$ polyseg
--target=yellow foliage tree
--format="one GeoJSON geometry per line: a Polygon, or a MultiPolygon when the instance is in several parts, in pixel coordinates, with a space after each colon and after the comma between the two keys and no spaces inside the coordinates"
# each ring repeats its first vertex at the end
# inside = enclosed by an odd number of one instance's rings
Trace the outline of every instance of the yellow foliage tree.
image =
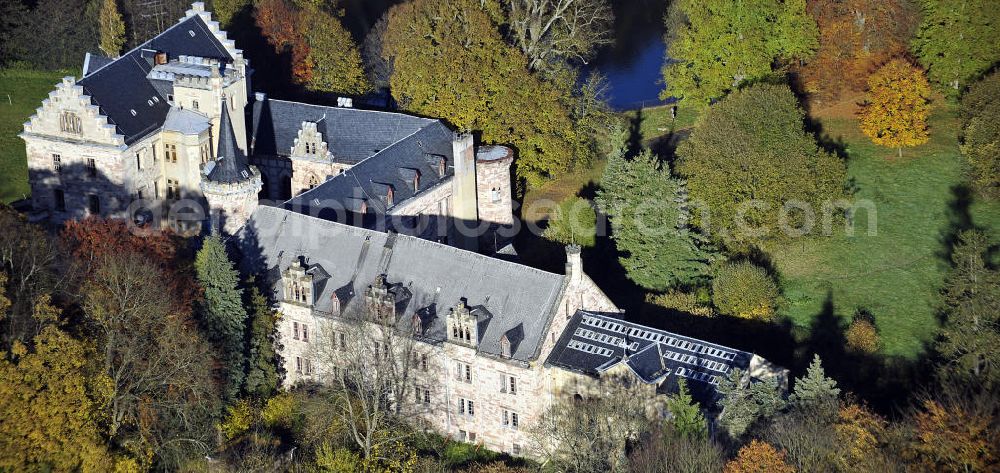
{"type": "Polygon", "coordinates": [[[109,381],[87,375],[87,351],[85,345],[54,326],[47,326],[34,340],[34,351],[28,352],[22,345],[14,348],[15,361],[7,361],[8,354],[0,353],[0,412],[0,471],[111,471],[113,460],[98,429],[99,408],[102,395],[96,395],[109,381]]]}
{"type": "Polygon", "coordinates": [[[900,158],[902,147],[911,147],[926,143],[929,138],[927,122],[930,110],[929,99],[931,93],[929,84],[922,70],[901,59],[894,59],[883,66],[868,78],[868,98],[860,116],[861,130],[877,145],[897,148],[900,158]]]}
{"type": "Polygon", "coordinates": [[[99,46],[102,51],[110,57],[116,58],[120,55],[121,50],[125,43],[125,25],[117,5],[116,0],[103,0],[99,15],[100,42],[99,46]]]}
{"type": "Polygon", "coordinates": [[[724,469],[724,473],[795,473],[796,469],[785,461],[785,452],[778,450],[770,444],[756,440],[752,441],[740,449],[736,458],[728,462],[724,469]]]}

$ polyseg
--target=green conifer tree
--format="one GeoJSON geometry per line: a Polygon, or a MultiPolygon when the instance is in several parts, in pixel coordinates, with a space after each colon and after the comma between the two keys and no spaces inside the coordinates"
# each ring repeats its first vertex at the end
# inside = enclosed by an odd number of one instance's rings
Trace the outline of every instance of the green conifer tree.
{"type": "Polygon", "coordinates": [[[100,37],[100,49],[110,57],[116,58],[120,55],[121,50],[125,43],[125,25],[117,5],[116,0],[103,0],[99,15],[100,37]]]}
{"type": "Polygon", "coordinates": [[[836,414],[840,391],[835,380],[826,376],[822,366],[820,356],[816,354],[810,364],[804,377],[796,379],[791,401],[796,408],[811,411],[824,416],[832,416],[836,414]]]}
{"type": "Polygon", "coordinates": [[[245,384],[245,392],[260,399],[268,398],[275,392],[279,384],[280,377],[275,346],[275,332],[278,315],[269,305],[267,300],[256,286],[251,286],[248,304],[248,312],[252,318],[250,324],[248,339],[248,347],[247,374],[245,384]]]}
{"type": "Polygon", "coordinates": [[[706,420],[702,414],[698,403],[693,400],[689,392],[686,381],[679,377],[678,384],[679,392],[667,400],[667,408],[671,416],[670,423],[678,435],[687,438],[702,439],[706,438],[708,433],[706,420]]]}
{"type": "Polygon", "coordinates": [[[734,438],[740,438],[759,419],[772,417],[786,405],[776,379],[772,379],[756,382],[743,382],[744,371],[734,368],[720,383],[718,390],[722,397],[718,404],[723,408],[718,419],[720,425],[734,438]]]}
{"type": "Polygon", "coordinates": [[[238,285],[238,274],[228,256],[224,244],[216,234],[204,239],[203,245],[196,255],[195,266],[198,282],[204,291],[203,298],[199,304],[199,310],[208,339],[213,342],[219,351],[222,358],[223,369],[226,375],[226,399],[233,400],[238,395],[244,379],[244,345],[246,312],[242,304],[242,292],[238,285]]]}

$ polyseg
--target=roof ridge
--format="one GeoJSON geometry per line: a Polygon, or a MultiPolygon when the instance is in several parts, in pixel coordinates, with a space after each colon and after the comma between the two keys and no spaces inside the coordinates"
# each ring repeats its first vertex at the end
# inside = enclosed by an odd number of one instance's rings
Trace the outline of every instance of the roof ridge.
{"type": "MultiPolygon", "coordinates": [[[[492,257],[475,252],[409,235],[403,234],[397,234],[397,238],[401,238],[405,240],[411,240],[422,245],[428,245],[434,247],[438,247],[456,252],[460,254],[465,254],[506,267],[512,267],[525,268],[543,274],[564,278],[565,275],[554,273],[523,264],[492,257]]],[[[354,231],[362,235],[387,235],[386,232],[364,228],[337,222],[279,207],[265,206],[259,206],[255,212],[266,211],[285,213],[288,215],[300,216],[330,226],[354,231]]]]}
{"type": "Polygon", "coordinates": [[[295,104],[328,109],[342,110],[366,113],[378,113],[403,116],[416,119],[423,120],[430,122],[441,122],[441,119],[420,116],[403,112],[372,109],[364,109],[352,107],[342,107],[294,101],[267,97],[266,100],[286,103],[291,104],[295,104]]]}
{"type": "Polygon", "coordinates": [[[109,66],[116,63],[120,60],[125,58],[131,55],[135,52],[142,49],[158,37],[183,24],[188,20],[194,18],[201,18],[197,15],[192,15],[194,16],[184,18],[172,25],[125,53],[95,70],[86,76],[81,78],[81,80],[92,77],[105,69],[109,66]]]}

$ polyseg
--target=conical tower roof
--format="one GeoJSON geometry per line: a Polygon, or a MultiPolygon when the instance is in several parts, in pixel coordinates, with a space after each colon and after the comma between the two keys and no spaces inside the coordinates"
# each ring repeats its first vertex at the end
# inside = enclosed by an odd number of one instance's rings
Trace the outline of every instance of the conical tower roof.
{"type": "Polygon", "coordinates": [[[220,120],[220,126],[217,159],[213,166],[208,173],[207,179],[212,182],[232,184],[249,180],[253,174],[245,155],[238,145],[229,114],[226,101],[223,97],[222,104],[222,112],[220,120]]]}

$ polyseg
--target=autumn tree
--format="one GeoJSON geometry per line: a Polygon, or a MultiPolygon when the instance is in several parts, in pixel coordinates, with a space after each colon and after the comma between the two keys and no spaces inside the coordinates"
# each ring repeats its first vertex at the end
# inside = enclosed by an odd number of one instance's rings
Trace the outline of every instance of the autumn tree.
{"type": "Polygon", "coordinates": [[[926,143],[929,138],[927,123],[930,110],[929,102],[930,88],[922,71],[902,59],[895,59],[886,64],[868,78],[868,97],[859,118],[861,129],[875,144],[897,148],[900,159],[902,147],[911,147],[926,143]]]}
{"type": "Polygon", "coordinates": [[[626,471],[633,473],[713,472],[721,471],[725,463],[721,447],[710,438],[687,437],[679,435],[668,426],[654,425],[649,433],[643,436],[642,442],[633,447],[629,455],[626,471]]]}
{"type": "Polygon", "coordinates": [[[951,389],[945,389],[932,398],[924,399],[911,416],[913,431],[907,448],[925,470],[933,471],[969,472],[974,471],[995,471],[1000,465],[1000,420],[996,395],[986,392],[976,394],[958,393],[951,389]]]}
{"type": "Polygon", "coordinates": [[[18,341],[11,353],[0,352],[0,414],[4,420],[0,424],[0,471],[68,471],[99,472],[110,471],[114,462],[101,435],[102,408],[106,400],[108,379],[93,369],[92,362],[94,354],[91,348],[50,324],[35,338],[31,352],[18,341]]]}
{"type": "Polygon", "coordinates": [[[106,413],[107,432],[114,445],[130,452],[138,458],[150,458],[163,468],[170,469],[192,457],[199,458],[213,448],[215,431],[212,421],[219,410],[218,388],[212,377],[213,356],[210,347],[204,342],[192,323],[189,310],[179,294],[162,283],[171,278],[154,263],[139,254],[126,252],[99,257],[91,267],[91,273],[81,289],[84,326],[96,344],[102,373],[108,377],[106,413]]]}
{"type": "Polygon", "coordinates": [[[964,121],[961,149],[968,165],[970,180],[978,194],[991,199],[1000,199],[1000,72],[994,72],[979,82],[970,87],[969,91],[962,97],[962,114],[964,121]]]}
{"type": "Polygon", "coordinates": [[[740,449],[736,458],[727,463],[723,471],[725,473],[795,473],[795,469],[785,461],[785,453],[776,449],[770,444],[755,439],[740,449]]]}
{"type": "Polygon", "coordinates": [[[59,252],[54,243],[42,228],[28,222],[26,218],[10,208],[0,206],[0,228],[4,229],[0,234],[0,267],[5,276],[5,298],[7,307],[0,319],[0,350],[9,350],[16,341],[28,345],[39,333],[43,325],[34,315],[37,302],[63,286],[64,282],[60,274],[64,275],[70,273],[69,267],[59,270],[59,252]]]}
{"type": "Polygon", "coordinates": [[[611,28],[614,20],[613,11],[606,0],[502,0],[513,41],[528,58],[528,67],[532,70],[544,69],[556,61],[569,61],[584,63],[592,56],[596,49],[613,41],[611,28]]]}
{"type": "Polygon", "coordinates": [[[773,317],[777,308],[777,300],[779,296],[779,289],[774,279],[765,269],[748,262],[738,262],[721,265],[712,281],[712,300],[719,313],[747,319],[769,320],[773,317]]]}
{"type": "Polygon", "coordinates": [[[804,114],[790,89],[783,85],[757,84],[733,93],[709,109],[686,140],[679,145],[677,172],[686,179],[692,203],[694,223],[728,245],[740,246],[769,239],[780,239],[807,233],[811,230],[810,215],[815,218],[827,203],[843,198],[846,169],[840,158],[819,148],[814,137],[803,129],[804,114]]]}
{"type": "Polygon", "coordinates": [[[918,12],[909,0],[807,0],[807,10],[817,23],[819,31],[819,47],[814,56],[799,69],[804,88],[815,97],[825,100],[837,99],[843,93],[863,91],[868,77],[876,68],[892,58],[905,54],[908,50],[909,42],[918,21],[918,12]]]}
{"type": "Polygon", "coordinates": [[[1000,304],[1000,272],[990,266],[988,258],[992,244],[987,235],[979,231],[970,230],[959,234],[957,242],[952,252],[952,270],[946,279],[942,290],[944,321],[936,347],[943,359],[939,371],[944,379],[970,380],[983,385],[996,385],[1000,377],[1000,353],[996,348],[1000,343],[1000,314],[996,309],[1000,304]]]}
{"type": "Polygon", "coordinates": [[[298,15],[298,27],[309,49],[307,61],[311,67],[311,77],[306,83],[307,88],[315,91],[332,92],[361,95],[371,90],[362,65],[360,52],[346,28],[342,25],[341,20],[322,8],[311,3],[305,3],[298,15]]]}
{"type": "Polygon", "coordinates": [[[244,350],[247,313],[242,304],[242,290],[238,287],[239,275],[227,254],[225,246],[218,235],[212,235],[205,238],[195,260],[197,280],[203,291],[203,295],[198,307],[203,328],[209,339],[219,350],[226,379],[226,399],[231,400],[236,398],[242,387],[245,375],[245,361],[244,350]]]}
{"type": "Polygon", "coordinates": [[[125,43],[125,25],[118,8],[116,0],[103,0],[100,12],[100,49],[108,56],[114,58],[118,58],[125,43]]]}
{"type": "Polygon", "coordinates": [[[564,91],[530,73],[527,60],[521,51],[505,43],[498,26],[477,0],[417,0],[394,6],[388,13],[388,21],[382,41],[382,55],[392,63],[393,71],[390,84],[393,96],[404,109],[420,114],[443,118],[461,131],[481,131],[482,142],[513,144],[518,150],[516,174],[536,186],[546,178],[566,171],[572,163],[575,140],[573,124],[563,103],[564,91]]]}
{"type": "Polygon", "coordinates": [[[660,93],[661,98],[674,97],[701,106],[721,97],[745,83],[757,81],[771,75],[776,62],[809,58],[818,47],[816,22],[805,12],[806,0],[754,0],[738,2],[727,0],[680,0],[672,5],[667,19],[669,34],[667,61],[663,68],[663,77],[666,88],[660,93]]]}
{"type": "Polygon", "coordinates": [[[951,96],[956,96],[1000,59],[1000,11],[993,0],[920,0],[922,19],[912,43],[912,51],[922,66],[927,69],[929,78],[951,96]]]}
{"type": "Polygon", "coordinates": [[[529,431],[543,458],[562,471],[592,472],[623,471],[627,464],[627,445],[637,440],[647,425],[643,395],[628,387],[617,377],[604,378],[601,394],[583,399],[576,399],[563,395],[543,413],[536,424],[529,431]]]}
{"type": "Polygon", "coordinates": [[[672,286],[690,284],[705,276],[712,255],[706,248],[704,239],[688,225],[687,190],[683,182],[672,175],[669,165],[648,150],[642,150],[637,156],[627,157],[627,136],[622,129],[612,135],[612,152],[608,160],[597,199],[598,204],[611,221],[613,230],[612,237],[620,254],[619,260],[630,278],[641,286],[655,290],[663,290],[672,286]]]}

